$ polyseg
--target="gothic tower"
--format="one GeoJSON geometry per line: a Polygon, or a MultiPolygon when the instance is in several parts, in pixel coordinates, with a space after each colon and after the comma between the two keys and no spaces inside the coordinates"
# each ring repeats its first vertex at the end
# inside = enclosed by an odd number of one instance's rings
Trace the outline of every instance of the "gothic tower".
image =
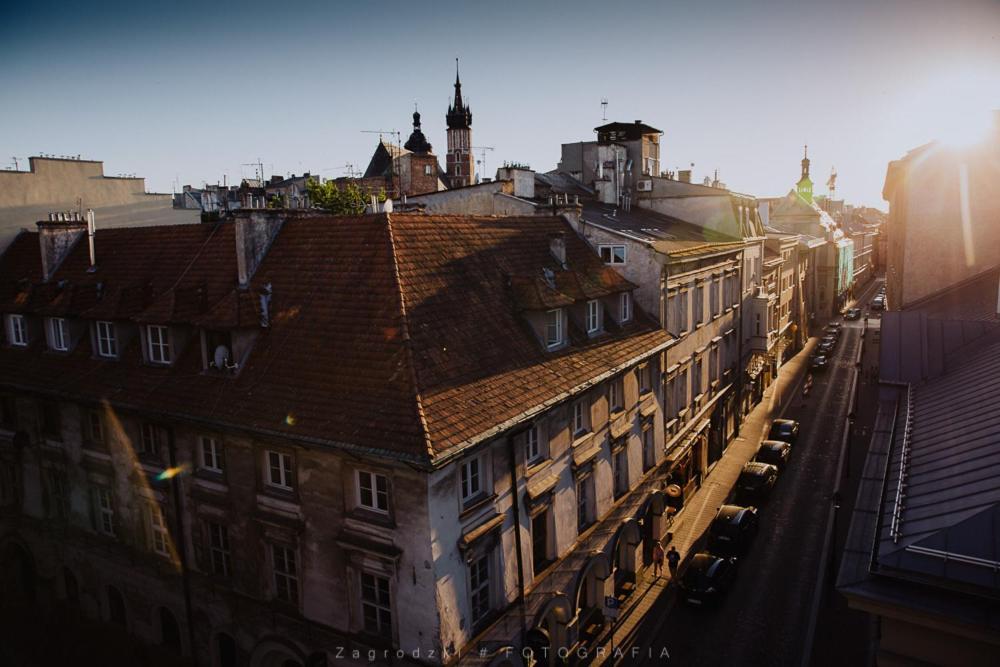
{"type": "Polygon", "coordinates": [[[804,153],[804,157],[801,162],[802,168],[802,175],[796,187],[798,193],[800,197],[810,204],[813,203],[813,183],[810,178],[809,173],[810,162],[807,153],[807,146],[805,146],[804,153]]]}
{"type": "Polygon", "coordinates": [[[447,127],[447,143],[446,170],[449,189],[474,184],[474,160],[471,141],[471,126],[472,116],[470,108],[463,102],[458,69],[458,61],[456,57],[456,70],[455,93],[453,102],[449,107],[446,117],[447,127]]]}

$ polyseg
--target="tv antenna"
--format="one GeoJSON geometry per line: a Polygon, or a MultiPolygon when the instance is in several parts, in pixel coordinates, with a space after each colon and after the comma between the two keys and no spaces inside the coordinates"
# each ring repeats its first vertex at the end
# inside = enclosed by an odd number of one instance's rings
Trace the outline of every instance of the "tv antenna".
{"type": "Polygon", "coordinates": [[[601,98],[602,114],[602,120],[606,121],[607,119],[606,113],[608,104],[608,98],[601,98]]]}
{"type": "Polygon", "coordinates": [[[258,181],[259,179],[261,185],[263,185],[263,167],[262,162],[259,157],[256,163],[242,163],[241,166],[255,166],[255,172],[258,176],[258,181]]]}
{"type": "Polygon", "coordinates": [[[480,168],[479,176],[481,182],[486,169],[486,150],[492,151],[496,149],[491,146],[473,146],[472,149],[480,151],[480,160],[477,160],[477,164],[480,168]]]}

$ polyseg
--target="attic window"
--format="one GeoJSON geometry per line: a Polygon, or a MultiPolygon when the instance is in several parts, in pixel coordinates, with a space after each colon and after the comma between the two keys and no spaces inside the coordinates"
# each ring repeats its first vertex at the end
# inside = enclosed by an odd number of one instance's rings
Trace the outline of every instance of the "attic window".
{"type": "Polygon", "coordinates": [[[625,245],[599,245],[599,252],[602,260],[605,264],[614,265],[624,265],[626,262],[627,251],[625,245]]]}
{"type": "Polygon", "coordinates": [[[16,346],[23,347],[27,346],[28,342],[27,328],[24,316],[19,314],[8,315],[8,339],[11,345],[16,346]]]}
{"type": "Polygon", "coordinates": [[[169,338],[169,330],[167,326],[153,325],[147,326],[147,348],[149,361],[153,363],[163,364],[167,364],[171,363],[171,352],[169,338]]]}
{"type": "Polygon", "coordinates": [[[562,308],[546,311],[545,335],[546,344],[549,349],[559,346],[562,342],[562,308]]]}
{"type": "Polygon", "coordinates": [[[627,292],[620,293],[620,309],[621,321],[622,323],[627,322],[632,318],[631,295],[627,292]]]}
{"type": "Polygon", "coordinates": [[[69,338],[66,325],[66,320],[63,318],[49,318],[49,342],[51,350],[66,352],[69,348],[69,338]]]}
{"type": "Polygon", "coordinates": [[[588,333],[591,334],[598,332],[600,329],[600,306],[598,300],[591,300],[587,302],[586,328],[588,333]]]}
{"type": "Polygon", "coordinates": [[[96,326],[97,352],[99,357],[109,358],[113,358],[117,357],[118,351],[116,332],[114,323],[109,321],[97,321],[96,326]]]}

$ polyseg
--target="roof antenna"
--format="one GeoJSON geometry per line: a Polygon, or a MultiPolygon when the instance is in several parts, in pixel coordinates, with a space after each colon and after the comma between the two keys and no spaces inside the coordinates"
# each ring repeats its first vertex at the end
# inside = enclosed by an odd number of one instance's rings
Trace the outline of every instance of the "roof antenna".
{"type": "Polygon", "coordinates": [[[608,104],[608,98],[601,98],[602,112],[602,120],[605,121],[607,120],[606,112],[608,104]]]}

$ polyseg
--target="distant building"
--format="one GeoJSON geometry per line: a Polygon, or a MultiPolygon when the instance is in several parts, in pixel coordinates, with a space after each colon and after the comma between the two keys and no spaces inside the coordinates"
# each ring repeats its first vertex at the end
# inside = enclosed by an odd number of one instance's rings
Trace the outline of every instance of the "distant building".
{"type": "Polygon", "coordinates": [[[640,180],[650,176],[659,176],[660,162],[660,138],[662,131],[636,120],[632,123],[612,122],[595,128],[597,140],[562,145],[561,158],[556,171],[567,174],[594,189],[602,203],[626,206],[633,199],[640,180]]]}
{"type": "Polygon", "coordinates": [[[456,78],[454,86],[455,90],[454,97],[446,115],[447,128],[447,143],[446,166],[448,188],[452,189],[474,184],[475,180],[475,164],[472,146],[471,131],[472,115],[470,107],[463,100],[458,68],[458,62],[456,58],[456,78]]]}
{"type": "Polygon", "coordinates": [[[173,197],[169,194],[146,193],[144,177],[105,176],[103,162],[77,159],[33,156],[29,158],[29,171],[0,171],[0,252],[4,249],[22,228],[33,230],[36,221],[46,219],[51,211],[74,211],[81,213],[89,209],[95,210],[98,228],[125,226],[194,223],[199,221],[197,213],[173,209],[173,197]]]}
{"type": "Polygon", "coordinates": [[[413,129],[405,144],[401,147],[385,141],[381,138],[361,179],[362,189],[372,190],[380,178],[382,183],[381,189],[391,198],[436,192],[446,188],[441,178],[441,172],[437,157],[433,154],[431,145],[427,140],[421,129],[421,115],[416,110],[413,114],[413,129]]]}

